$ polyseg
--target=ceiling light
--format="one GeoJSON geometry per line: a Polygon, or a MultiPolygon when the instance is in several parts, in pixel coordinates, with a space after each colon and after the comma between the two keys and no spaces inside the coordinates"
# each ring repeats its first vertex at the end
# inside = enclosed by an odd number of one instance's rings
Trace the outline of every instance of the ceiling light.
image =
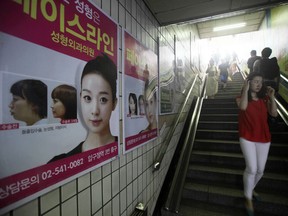
{"type": "Polygon", "coordinates": [[[238,28],[245,27],[246,25],[246,23],[244,22],[242,23],[240,23],[228,25],[223,26],[215,27],[213,29],[214,32],[219,31],[225,30],[238,28]]]}

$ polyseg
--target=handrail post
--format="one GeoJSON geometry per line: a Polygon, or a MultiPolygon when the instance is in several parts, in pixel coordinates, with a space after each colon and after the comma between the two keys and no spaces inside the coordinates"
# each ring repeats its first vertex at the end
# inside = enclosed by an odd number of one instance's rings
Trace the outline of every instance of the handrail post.
{"type": "Polygon", "coordinates": [[[178,112],[178,117],[176,121],[173,125],[174,125],[170,132],[168,138],[167,136],[166,142],[160,149],[160,150],[157,155],[154,162],[153,163],[153,172],[159,170],[161,165],[161,163],[163,159],[165,154],[168,147],[168,145],[175,131],[179,121],[180,121],[180,115],[183,111],[186,105],[194,87],[197,79],[199,75],[197,74],[195,77],[191,86],[188,93],[179,113],[178,112]]]}

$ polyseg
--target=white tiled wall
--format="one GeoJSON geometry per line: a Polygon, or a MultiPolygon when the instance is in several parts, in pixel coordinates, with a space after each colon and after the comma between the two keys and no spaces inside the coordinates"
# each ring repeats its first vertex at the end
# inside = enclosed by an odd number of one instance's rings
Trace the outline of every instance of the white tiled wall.
{"type": "MultiPolygon", "coordinates": [[[[166,143],[165,137],[173,125],[173,122],[177,115],[159,116],[160,128],[165,122],[165,127],[164,131],[159,138],[125,155],[121,154],[119,158],[44,195],[4,215],[5,216],[102,216],[130,216],[138,202],[141,202],[148,207],[148,215],[152,215],[163,183],[181,133],[190,103],[188,103],[187,107],[183,113],[182,121],[179,123],[171,141],[170,142],[159,171],[153,172],[152,167],[153,162],[162,145],[166,143]]],[[[181,40],[182,31],[173,27],[159,27],[156,21],[146,7],[142,0],[93,0],[97,5],[118,24],[120,30],[125,29],[135,37],[142,43],[157,53],[157,37],[161,34],[168,41],[173,42],[175,31],[179,35],[177,40],[181,40]]],[[[119,49],[119,57],[120,89],[122,89],[122,68],[122,45],[120,42],[119,49]]],[[[185,96],[181,94],[177,96],[179,106],[183,103],[185,96]]],[[[120,114],[120,126],[122,123],[122,114],[120,114]]],[[[121,98],[122,92],[120,92],[120,103],[122,103],[121,98]]],[[[120,134],[120,141],[122,138],[122,134],[120,134]]]]}

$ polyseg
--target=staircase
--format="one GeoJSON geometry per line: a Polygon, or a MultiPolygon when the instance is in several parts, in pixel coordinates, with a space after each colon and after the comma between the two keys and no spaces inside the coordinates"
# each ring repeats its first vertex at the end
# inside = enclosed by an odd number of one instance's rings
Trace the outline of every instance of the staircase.
{"type": "MultiPolygon", "coordinates": [[[[244,205],[242,175],[245,168],[244,159],[239,145],[238,128],[238,109],[235,100],[236,95],[239,95],[243,82],[242,76],[237,76],[232,79],[224,90],[219,87],[219,91],[214,99],[204,99],[191,157],[183,191],[179,214],[185,216],[229,216],[227,215],[236,216],[246,215],[244,205]]],[[[256,190],[261,195],[261,201],[254,202],[255,215],[268,216],[277,215],[281,216],[288,215],[288,128],[282,121],[278,125],[271,128],[272,134],[272,142],[264,176],[257,185],[256,190]]]]}

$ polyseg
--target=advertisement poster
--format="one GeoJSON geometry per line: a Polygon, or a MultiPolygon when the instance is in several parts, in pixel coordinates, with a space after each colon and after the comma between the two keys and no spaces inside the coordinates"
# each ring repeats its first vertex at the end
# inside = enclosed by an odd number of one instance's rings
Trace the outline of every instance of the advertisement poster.
{"type": "Polygon", "coordinates": [[[119,106],[117,102],[118,94],[118,29],[117,24],[113,21],[92,3],[86,0],[77,1],[67,0],[40,0],[36,1],[9,0],[0,2],[0,107],[0,215],[21,205],[116,158],[119,154],[119,106]]]}
{"type": "Polygon", "coordinates": [[[123,100],[124,144],[124,152],[126,152],[136,148],[158,137],[158,72],[157,55],[143,45],[127,32],[123,30],[124,56],[123,65],[124,69],[123,82],[123,100]]]}
{"type": "Polygon", "coordinates": [[[190,69],[190,67],[189,63],[185,57],[186,56],[190,56],[186,53],[186,55],[185,54],[185,50],[187,53],[187,49],[176,39],[175,48],[176,52],[176,61],[175,70],[177,82],[177,91],[184,93],[185,93],[188,84],[187,75],[190,69]]]}
{"type": "Polygon", "coordinates": [[[174,52],[172,48],[170,47],[168,43],[166,43],[160,36],[159,41],[159,85],[160,107],[160,114],[166,114],[173,113],[177,112],[175,105],[176,90],[180,88],[180,78],[176,72],[176,64],[174,52]]]}

